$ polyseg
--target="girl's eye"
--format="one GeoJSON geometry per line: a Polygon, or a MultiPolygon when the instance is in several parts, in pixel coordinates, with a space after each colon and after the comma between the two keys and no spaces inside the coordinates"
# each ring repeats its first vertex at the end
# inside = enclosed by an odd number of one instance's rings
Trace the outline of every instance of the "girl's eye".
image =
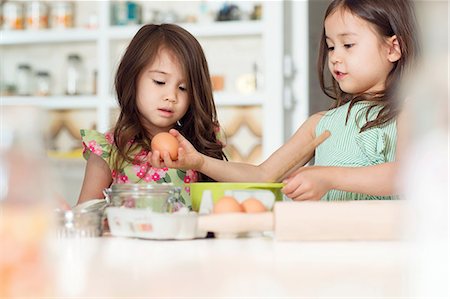
{"type": "Polygon", "coordinates": [[[178,88],[182,91],[186,91],[187,90],[185,86],[181,86],[178,88]]]}
{"type": "Polygon", "coordinates": [[[354,44],[344,44],[344,47],[348,49],[354,46],[354,44]]]}
{"type": "Polygon", "coordinates": [[[327,48],[329,52],[330,51],[333,51],[334,49],[334,47],[331,47],[331,46],[327,48]]]}
{"type": "Polygon", "coordinates": [[[165,83],[166,82],[155,80],[152,81],[157,85],[164,85],[165,83]]]}

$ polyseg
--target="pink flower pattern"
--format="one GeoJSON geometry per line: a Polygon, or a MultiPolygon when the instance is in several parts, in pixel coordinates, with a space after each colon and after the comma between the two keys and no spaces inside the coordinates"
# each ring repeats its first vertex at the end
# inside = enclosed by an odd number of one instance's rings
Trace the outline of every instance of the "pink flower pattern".
{"type": "Polygon", "coordinates": [[[96,141],[92,140],[91,142],[90,140],[87,146],[91,152],[99,156],[101,156],[103,152],[102,148],[101,147],[96,141]]]}
{"type": "MultiPolygon", "coordinates": [[[[171,180],[171,182],[183,188],[182,194],[185,193],[185,197],[190,194],[190,183],[197,182],[198,180],[198,172],[191,170],[186,171],[185,175],[179,178],[179,172],[175,169],[162,168],[162,169],[152,167],[147,161],[148,151],[141,149],[136,152],[131,163],[120,170],[111,170],[113,182],[118,184],[131,183],[158,183],[163,182],[163,179],[169,176],[171,180]]],[[[112,167],[114,161],[110,161],[110,155],[111,149],[114,145],[114,136],[111,131],[104,134],[102,134],[92,130],[85,130],[82,135],[83,141],[83,155],[86,159],[91,152],[101,157],[112,167]]],[[[135,141],[133,140],[128,143],[131,144],[135,141]]]]}
{"type": "Polygon", "coordinates": [[[108,143],[112,145],[114,142],[114,136],[112,132],[110,131],[109,131],[105,133],[105,138],[108,143]]]}

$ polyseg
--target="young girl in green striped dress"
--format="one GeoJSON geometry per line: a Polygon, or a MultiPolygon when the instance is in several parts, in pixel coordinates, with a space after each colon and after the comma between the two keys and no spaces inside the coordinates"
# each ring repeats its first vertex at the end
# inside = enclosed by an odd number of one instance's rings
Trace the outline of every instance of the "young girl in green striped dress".
{"type": "MultiPolygon", "coordinates": [[[[181,168],[193,168],[219,181],[266,181],[298,151],[327,129],[331,132],[331,137],[324,141],[308,159],[315,158],[315,165],[301,168],[284,180],[285,185],[282,191],[289,197],[295,200],[351,200],[390,199],[395,198],[396,153],[397,145],[400,141],[397,128],[402,122],[399,99],[395,98],[400,79],[413,62],[417,52],[414,11],[411,2],[406,0],[379,1],[375,0],[359,1],[335,0],[328,7],[325,16],[318,63],[321,86],[326,95],[334,100],[333,109],[312,115],[284,145],[258,166],[216,160],[199,153],[178,132],[172,130],[173,135],[177,136],[182,145],[178,161],[172,161],[164,154],[164,166],[181,168]]],[[[160,156],[152,157],[157,164],[160,156]]]]}

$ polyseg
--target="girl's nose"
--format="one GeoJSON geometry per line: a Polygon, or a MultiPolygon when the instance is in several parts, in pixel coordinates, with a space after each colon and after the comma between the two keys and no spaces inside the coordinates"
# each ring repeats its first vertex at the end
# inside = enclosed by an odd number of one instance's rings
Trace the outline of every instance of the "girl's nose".
{"type": "Polygon", "coordinates": [[[334,64],[342,62],[342,60],[339,54],[339,53],[336,52],[336,50],[330,53],[330,57],[329,58],[331,63],[334,64]]]}
{"type": "Polygon", "coordinates": [[[174,102],[174,104],[177,100],[176,96],[176,92],[170,91],[165,95],[164,99],[165,101],[174,102]]]}

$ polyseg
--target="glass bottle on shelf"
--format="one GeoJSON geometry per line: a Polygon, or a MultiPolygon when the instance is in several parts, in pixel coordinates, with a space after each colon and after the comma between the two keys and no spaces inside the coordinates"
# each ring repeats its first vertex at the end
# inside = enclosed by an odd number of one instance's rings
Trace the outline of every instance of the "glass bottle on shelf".
{"type": "Polygon", "coordinates": [[[43,29],[48,27],[48,9],[47,4],[40,1],[32,1],[27,4],[26,23],[26,28],[29,29],[43,29]]]}
{"type": "Polygon", "coordinates": [[[52,27],[55,28],[62,28],[62,29],[74,27],[74,11],[73,2],[61,1],[59,2],[55,2],[53,3],[51,8],[52,14],[52,27]]]}
{"type": "Polygon", "coordinates": [[[48,72],[44,71],[38,71],[36,74],[36,85],[35,94],[38,96],[46,96],[50,95],[50,75],[48,72]]]}
{"type": "Polygon", "coordinates": [[[2,0],[3,18],[3,29],[8,30],[20,30],[24,29],[24,16],[22,3],[12,1],[3,3],[3,1],[2,0]]]}
{"type": "Polygon", "coordinates": [[[68,57],[67,73],[66,90],[66,94],[69,95],[78,95],[82,93],[81,88],[81,82],[82,74],[81,76],[82,68],[82,62],[81,57],[77,54],[70,54],[68,57]]]}
{"type": "Polygon", "coordinates": [[[27,64],[19,64],[17,67],[17,94],[20,96],[27,96],[31,95],[32,83],[32,79],[31,66],[27,64]]]}

